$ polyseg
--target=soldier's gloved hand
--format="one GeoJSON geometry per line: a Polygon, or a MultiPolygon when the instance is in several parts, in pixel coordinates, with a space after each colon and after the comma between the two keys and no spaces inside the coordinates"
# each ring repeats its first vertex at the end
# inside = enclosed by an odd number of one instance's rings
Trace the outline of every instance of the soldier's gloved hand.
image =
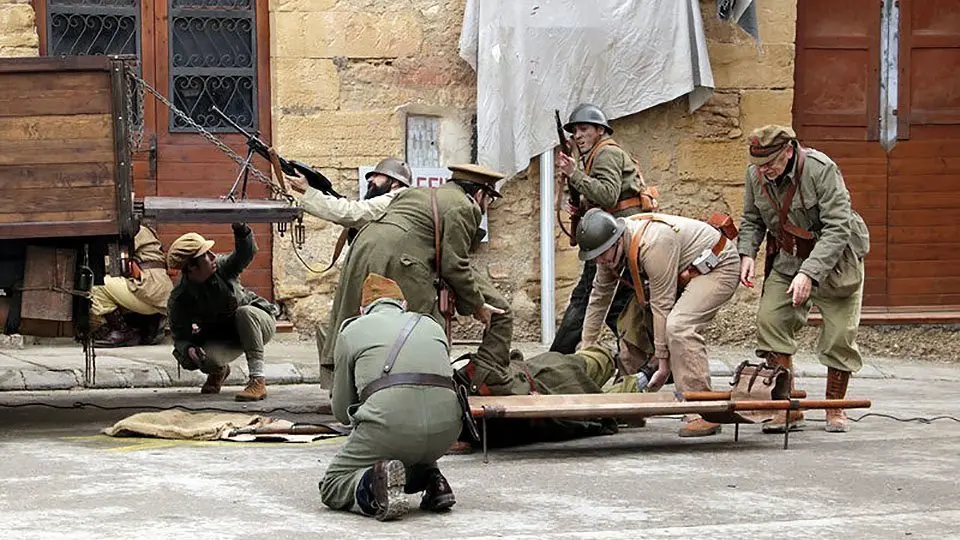
{"type": "Polygon", "coordinates": [[[245,223],[233,223],[232,226],[234,234],[238,236],[245,236],[250,233],[250,227],[245,223]]]}

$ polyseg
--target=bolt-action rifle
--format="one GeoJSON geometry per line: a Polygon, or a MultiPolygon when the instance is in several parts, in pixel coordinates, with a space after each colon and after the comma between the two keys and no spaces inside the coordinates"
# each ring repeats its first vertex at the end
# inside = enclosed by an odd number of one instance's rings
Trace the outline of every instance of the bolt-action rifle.
{"type": "MultiPolygon", "coordinates": [[[[564,231],[560,217],[560,209],[558,203],[557,214],[558,221],[561,225],[561,229],[569,238],[569,242],[571,246],[577,246],[576,231],[582,215],[581,213],[580,192],[568,183],[568,187],[569,195],[568,199],[571,205],[577,208],[577,212],[570,217],[570,231],[564,231]]],[[[559,111],[555,109],[555,120],[561,151],[570,157],[574,157],[573,144],[566,136],[560,116],[559,111]]]]}

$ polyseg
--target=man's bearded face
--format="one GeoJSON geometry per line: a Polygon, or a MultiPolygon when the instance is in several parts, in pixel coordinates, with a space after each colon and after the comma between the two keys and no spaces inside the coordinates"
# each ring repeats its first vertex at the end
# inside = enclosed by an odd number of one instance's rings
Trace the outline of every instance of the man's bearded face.
{"type": "Polygon", "coordinates": [[[367,189],[365,194],[364,199],[370,199],[390,192],[393,180],[385,175],[375,174],[370,177],[367,185],[367,189]]]}

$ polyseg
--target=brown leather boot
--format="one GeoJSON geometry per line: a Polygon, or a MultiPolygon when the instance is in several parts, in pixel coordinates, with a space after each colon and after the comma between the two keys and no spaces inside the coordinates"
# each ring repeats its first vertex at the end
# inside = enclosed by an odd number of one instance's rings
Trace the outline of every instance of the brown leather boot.
{"type": "Polygon", "coordinates": [[[218,370],[210,372],[205,382],[201,388],[201,394],[218,394],[220,391],[223,384],[228,377],[231,371],[229,365],[226,365],[218,370]]]}
{"type": "MultiPolygon", "coordinates": [[[[804,414],[800,411],[777,411],[772,421],[764,423],[762,427],[762,433],[782,433],[787,429],[788,419],[789,417],[789,428],[791,431],[798,430],[805,427],[804,414]]],[[[769,364],[781,366],[790,371],[789,386],[790,393],[794,390],[795,378],[792,363],[792,355],[771,352],[764,355],[769,364]]]]}
{"type": "Polygon", "coordinates": [[[708,422],[698,415],[693,415],[684,419],[679,432],[679,437],[701,437],[714,435],[720,433],[722,429],[722,425],[716,423],[708,422]]]}
{"type": "MultiPolygon", "coordinates": [[[[843,371],[828,367],[825,395],[826,399],[844,399],[846,394],[850,375],[850,372],[843,371]]],[[[843,409],[826,409],[826,422],[825,431],[830,432],[846,432],[849,430],[848,419],[843,409]]]]}
{"type": "Polygon", "coordinates": [[[261,377],[250,377],[249,381],[245,389],[235,395],[235,401],[254,401],[263,400],[267,394],[264,377],[260,376],[261,377]]]}
{"type": "Polygon", "coordinates": [[[464,441],[459,441],[459,440],[452,443],[445,453],[447,455],[455,455],[470,454],[474,452],[474,449],[471,443],[464,441]]]}

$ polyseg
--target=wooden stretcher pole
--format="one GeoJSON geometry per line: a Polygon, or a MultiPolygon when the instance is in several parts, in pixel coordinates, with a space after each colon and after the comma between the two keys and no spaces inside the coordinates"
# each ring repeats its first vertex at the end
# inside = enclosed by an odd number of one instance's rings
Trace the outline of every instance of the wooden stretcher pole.
{"type": "MultiPolygon", "coordinates": [[[[682,393],[683,399],[686,401],[703,401],[726,400],[731,399],[731,392],[709,391],[703,391],[699,392],[686,392],[682,393]]],[[[790,397],[794,399],[803,399],[807,397],[806,391],[802,390],[795,390],[791,392],[790,397]]]]}
{"type": "Polygon", "coordinates": [[[731,401],[734,411],[770,410],[807,409],[843,409],[870,408],[872,404],[870,400],[836,399],[825,399],[823,400],[796,400],[796,406],[792,404],[795,400],[747,401],[731,401]]]}

